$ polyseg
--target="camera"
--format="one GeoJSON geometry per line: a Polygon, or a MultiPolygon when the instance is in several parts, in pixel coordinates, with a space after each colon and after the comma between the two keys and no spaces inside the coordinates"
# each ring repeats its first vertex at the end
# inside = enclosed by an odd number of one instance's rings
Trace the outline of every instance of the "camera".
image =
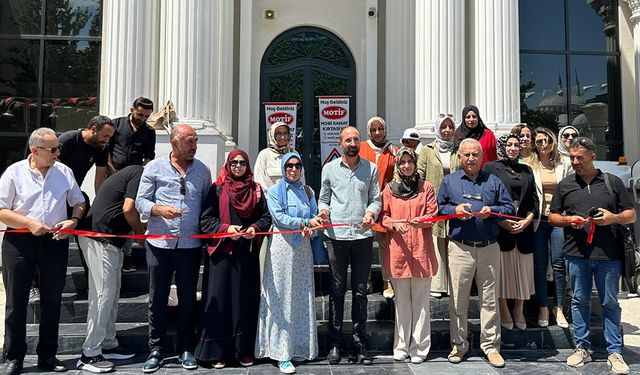
{"type": "Polygon", "coordinates": [[[368,12],[368,16],[371,17],[375,17],[376,15],[376,8],[372,7],[370,8],[369,8],[368,12]]]}

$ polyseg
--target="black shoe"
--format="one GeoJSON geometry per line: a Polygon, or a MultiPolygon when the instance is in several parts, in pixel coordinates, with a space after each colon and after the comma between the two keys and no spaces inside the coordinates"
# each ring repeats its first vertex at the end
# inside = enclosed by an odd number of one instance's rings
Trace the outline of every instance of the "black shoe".
{"type": "Polygon", "coordinates": [[[64,372],[68,371],[68,366],[59,360],[54,356],[44,359],[38,359],[37,367],[56,372],[64,372]]]}
{"type": "Polygon", "coordinates": [[[355,343],[354,345],[354,349],[356,356],[356,362],[365,365],[372,365],[374,357],[370,355],[369,355],[368,351],[363,343],[355,343]]]}
{"type": "Polygon", "coordinates": [[[0,369],[0,374],[5,375],[15,375],[20,374],[23,368],[23,362],[18,360],[9,360],[4,363],[0,369]]]}
{"type": "Polygon", "coordinates": [[[114,369],[114,365],[112,362],[108,361],[101,355],[90,357],[85,356],[83,352],[81,357],[78,361],[76,365],[78,369],[84,370],[95,373],[100,373],[109,372],[114,369]]]}
{"type": "Polygon", "coordinates": [[[143,372],[146,373],[151,373],[156,371],[160,368],[161,362],[161,354],[159,350],[153,350],[151,352],[143,366],[143,372]]]}
{"type": "Polygon", "coordinates": [[[135,353],[121,346],[117,346],[117,347],[109,349],[102,349],[104,359],[119,360],[123,360],[133,358],[135,355],[135,353]]]}
{"type": "Polygon", "coordinates": [[[198,369],[198,365],[196,360],[193,354],[187,351],[186,351],[179,357],[179,361],[181,362],[183,368],[190,370],[198,369]]]}
{"type": "Polygon", "coordinates": [[[133,263],[132,256],[130,255],[125,255],[123,259],[123,263],[122,272],[125,273],[129,273],[137,271],[133,263]]]}
{"type": "Polygon", "coordinates": [[[330,365],[335,365],[339,364],[342,358],[341,355],[339,347],[335,346],[333,347],[332,347],[327,356],[327,359],[330,365]]]}

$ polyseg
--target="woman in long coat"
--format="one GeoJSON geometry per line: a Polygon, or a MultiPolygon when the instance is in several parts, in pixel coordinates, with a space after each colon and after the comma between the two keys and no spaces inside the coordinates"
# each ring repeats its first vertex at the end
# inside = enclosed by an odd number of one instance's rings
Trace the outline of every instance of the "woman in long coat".
{"type": "Polygon", "coordinates": [[[267,231],[271,225],[271,218],[267,206],[267,201],[259,185],[253,181],[248,155],[243,150],[233,150],[226,160],[224,180],[220,185],[212,185],[207,195],[200,220],[202,233],[228,233],[233,237],[213,240],[208,248],[209,255],[205,261],[202,298],[204,307],[195,355],[199,361],[212,363],[214,368],[224,368],[226,359],[237,358],[242,366],[252,366],[257,324],[260,291],[259,287],[258,254],[262,240],[260,236],[256,237],[254,233],[267,231]]]}

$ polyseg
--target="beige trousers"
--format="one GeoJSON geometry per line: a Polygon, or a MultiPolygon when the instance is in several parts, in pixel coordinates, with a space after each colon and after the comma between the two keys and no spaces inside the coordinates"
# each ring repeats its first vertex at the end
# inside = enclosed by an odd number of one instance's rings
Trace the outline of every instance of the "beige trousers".
{"type": "Polygon", "coordinates": [[[408,355],[413,358],[419,357],[425,360],[431,348],[430,309],[430,298],[429,294],[431,278],[415,277],[417,278],[392,278],[391,281],[395,291],[394,306],[395,304],[395,329],[393,353],[394,357],[404,357],[408,355]]]}
{"type": "Polygon", "coordinates": [[[474,277],[478,288],[479,302],[481,307],[480,316],[480,346],[484,353],[496,352],[500,350],[501,332],[499,312],[497,305],[497,296],[499,288],[500,272],[500,251],[497,243],[484,247],[477,248],[465,245],[456,241],[450,241],[449,250],[450,290],[451,295],[449,307],[450,319],[450,331],[452,347],[465,354],[469,349],[468,334],[468,325],[467,321],[470,291],[474,277]]]}
{"type": "Polygon", "coordinates": [[[449,239],[440,237],[432,236],[436,257],[438,264],[438,270],[436,274],[432,279],[431,286],[431,292],[449,293],[449,275],[448,252],[449,239]]]}
{"type": "MultiPolygon", "coordinates": [[[[378,244],[378,252],[379,260],[381,267],[382,281],[390,281],[390,276],[389,271],[385,268],[383,258],[384,254],[387,250],[388,245],[387,244],[387,238],[386,233],[381,232],[377,232],[375,237],[378,244]]],[[[371,279],[371,276],[368,277],[371,279]]]]}

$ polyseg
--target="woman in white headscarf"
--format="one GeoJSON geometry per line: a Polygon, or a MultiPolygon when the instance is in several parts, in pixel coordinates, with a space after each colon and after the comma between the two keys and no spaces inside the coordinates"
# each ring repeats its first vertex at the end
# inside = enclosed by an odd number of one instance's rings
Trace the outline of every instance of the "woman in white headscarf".
{"type": "MultiPolygon", "coordinates": [[[[296,151],[290,146],[291,132],[290,126],[283,122],[276,122],[270,126],[268,133],[268,147],[260,151],[257,157],[253,171],[254,173],[254,181],[260,184],[266,190],[277,183],[282,177],[281,164],[282,156],[289,152],[296,151]]],[[[301,183],[305,183],[303,175],[301,183]]]]}
{"type": "MultiPolygon", "coordinates": [[[[455,122],[452,114],[439,114],[435,121],[434,128],[436,139],[430,144],[423,147],[419,155],[417,167],[420,178],[430,183],[433,187],[437,196],[439,188],[444,176],[459,169],[460,165],[459,158],[456,152],[456,145],[453,137],[455,128],[455,122]]],[[[431,285],[431,295],[435,297],[441,297],[448,294],[448,253],[447,255],[448,241],[447,237],[448,229],[448,221],[435,223],[432,229],[432,235],[435,249],[437,249],[436,256],[439,266],[436,274],[433,278],[431,285]]]]}
{"type": "Polygon", "coordinates": [[[578,129],[572,126],[565,126],[560,129],[558,133],[558,139],[559,143],[558,146],[558,150],[562,156],[568,157],[568,149],[573,140],[580,136],[578,129]]]}

